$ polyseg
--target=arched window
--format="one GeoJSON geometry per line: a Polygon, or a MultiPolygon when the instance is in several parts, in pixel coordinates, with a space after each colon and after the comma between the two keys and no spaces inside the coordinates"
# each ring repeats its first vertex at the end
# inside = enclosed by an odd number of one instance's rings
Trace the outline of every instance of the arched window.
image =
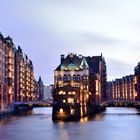
{"type": "Polygon", "coordinates": [[[86,81],[86,75],[85,75],[82,77],[84,81],[85,79],[86,81]]]}
{"type": "Polygon", "coordinates": [[[71,81],[71,75],[68,75],[67,80],[70,81],[71,81]]]}
{"type": "Polygon", "coordinates": [[[76,79],[76,75],[73,75],[73,81],[77,80],[76,79]]]}
{"type": "Polygon", "coordinates": [[[64,111],[61,107],[59,110],[60,113],[64,113],[64,111]]]}
{"type": "Polygon", "coordinates": [[[76,77],[77,81],[80,81],[80,75],[77,75],[77,79],[76,77]]]}

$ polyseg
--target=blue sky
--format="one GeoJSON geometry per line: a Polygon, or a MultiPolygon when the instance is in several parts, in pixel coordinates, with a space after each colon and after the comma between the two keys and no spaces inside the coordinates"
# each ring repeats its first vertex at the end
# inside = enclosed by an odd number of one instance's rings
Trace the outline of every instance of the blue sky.
{"type": "Polygon", "coordinates": [[[135,67],[140,59],[140,1],[138,0],[19,0],[11,0],[13,1],[5,0],[0,0],[0,30],[4,36],[10,35],[13,39],[16,45],[20,45],[24,52],[27,53],[33,62],[35,68],[35,72],[36,78],[41,75],[44,82],[45,83],[49,84],[53,83],[53,76],[54,70],[60,62],[60,54],[66,54],[70,52],[74,52],[78,54],[82,54],[87,56],[98,55],[103,54],[106,60],[107,64],[107,71],[109,80],[123,76],[127,74],[133,74],[134,67],[135,67]]]}

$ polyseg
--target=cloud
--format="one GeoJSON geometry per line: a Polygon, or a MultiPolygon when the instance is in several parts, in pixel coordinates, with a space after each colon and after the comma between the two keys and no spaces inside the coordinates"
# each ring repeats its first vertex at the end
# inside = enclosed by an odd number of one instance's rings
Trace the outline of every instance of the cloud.
{"type": "Polygon", "coordinates": [[[131,74],[134,74],[134,68],[131,64],[127,63],[122,60],[123,61],[120,61],[116,59],[107,59],[106,62],[107,62],[107,66],[108,78],[110,80],[117,78],[121,78],[123,76],[131,74]]]}
{"type": "Polygon", "coordinates": [[[78,35],[81,36],[83,39],[84,40],[87,42],[89,42],[95,44],[106,45],[110,45],[111,43],[111,45],[115,44],[122,43],[122,41],[117,39],[111,38],[110,36],[110,38],[105,36],[100,33],[101,34],[97,33],[92,33],[88,32],[86,33],[82,33],[78,35]]]}
{"type": "Polygon", "coordinates": [[[23,49],[29,56],[33,61],[35,68],[36,75],[42,75],[44,82],[51,83],[53,82],[53,71],[60,61],[60,54],[65,54],[66,56],[68,52],[73,52],[80,53],[84,55],[98,55],[102,52],[105,57],[107,62],[108,72],[108,77],[118,78],[133,72],[134,67],[140,59],[140,53],[139,55],[140,45],[139,37],[140,23],[140,1],[138,0],[133,1],[131,0],[74,0],[27,0],[13,0],[11,1],[5,0],[1,1],[0,8],[0,19],[1,17],[0,27],[3,34],[9,35],[13,38],[17,45],[19,44],[23,49]]]}

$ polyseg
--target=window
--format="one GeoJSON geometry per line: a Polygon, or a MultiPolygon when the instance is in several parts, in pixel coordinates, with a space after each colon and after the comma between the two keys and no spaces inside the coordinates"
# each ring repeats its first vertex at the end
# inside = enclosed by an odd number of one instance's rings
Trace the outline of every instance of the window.
{"type": "Polygon", "coordinates": [[[65,95],[67,93],[64,91],[59,91],[59,93],[57,94],[61,95],[65,95]]]}
{"type": "Polygon", "coordinates": [[[77,80],[76,79],[76,75],[73,75],[73,81],[77,80]]]}
{"type": "Polygon", "coordinates": [[[64,75],[64,81],[67,81],[67,75],[64,75]]]}
{"type": "Polygon", "coordinates": [[[64,98],[63,103],[66,103],[66,100],[64,98]]]}
{"type": "Polygon", "coordinates": [[[61,107],[59,111],[60,113],[64,113],[64,111],[61,107]]]}
{"type": "Polygon", "coordinates": [[[60,74],[58,77],[58,81],[62,81],[62,76],[60,74]]]}
{"type": "Polygon", "coordinates": [[[59,91],[59,95],[62,95],[63,93],[63,91],[59,91]]]}
{"type": "Polygon", "coordinates": [[[79,81],[80,81],[80,75],[77,75],[76,79],[79,81]]]}
{"type": "Polygon", "coordinates": [[[86,75],[84,75],[83,78],[83,80],[86,80],[86,75]]]}
{"type": "Polygon", "coordinates": [[[72,76],[68,75],[67,80],[70,81],[71,81],[71,77],[72,76]]]}
{"type": "Polygon", "coordinates": [[[75,110],[73,109],[70,110],[71,115],[74,115],[75,114],[75,110]]]}
{"type": "Polygon", "coordinates": [[[73,91],[72,94],[75,95],[75,91],[73,91]]]}
{"type": "Polygon", "coordinates": [[[68,98],[68,103],[74,103],[74,99],[72,98],[68,98]]]}

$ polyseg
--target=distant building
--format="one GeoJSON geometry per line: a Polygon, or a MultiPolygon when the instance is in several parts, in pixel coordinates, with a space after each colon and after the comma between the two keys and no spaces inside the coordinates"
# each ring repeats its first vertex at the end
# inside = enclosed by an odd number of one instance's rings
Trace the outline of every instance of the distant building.
{"type": "Polygon", "coordinates": [[[89,95],[90,95],[89,90],[89,67],[88,65],[85,57],[80,55],[81,56],[77,56],[76,54],[71,53],[67,56],[61,55],[61,62],[59,66],[56,69],[54,73],[54,88],[53,97],[54,101],[53,108],[53,120],[62,119],[78,119],[82,116],[83,116],[87,115],[88,111],[89,95]]]}
{"type": "Polygon", "coordinates": [[[48,85],[44,85],[44,89],[43,100],[52,100],[52,93],[54,85],[53,87],[53,85],[49,85],[48,87],[48,85]]]}
{"type": "Polygon", "coordinates": [[[136,79],[137,78],[133,75],[130,75],[126,76],[120,79],[116,79],[113,81],[108,82],[108,94],[109,98],[107,99],[118,99],[129,100],[133,101],[137,99],[137,93],[135,89],[136,79]]]}
{"type": "Polygon", "coordinates": [[[41,78],[41,76],[40,76],[38,81],[35,81],[35,99],[38,100],[43,100],[44,90],[44,86],[43,82],[41,78]]]}
{"type": "Polygon", "coordinates": [[[40,75],[38,83],[39,87],[39,100],[42,100],[43,98],[43,96],[44,92],[43,94],[44,90],[44,87],[43,82],[41,78],[41,77],[40,75]]]}

